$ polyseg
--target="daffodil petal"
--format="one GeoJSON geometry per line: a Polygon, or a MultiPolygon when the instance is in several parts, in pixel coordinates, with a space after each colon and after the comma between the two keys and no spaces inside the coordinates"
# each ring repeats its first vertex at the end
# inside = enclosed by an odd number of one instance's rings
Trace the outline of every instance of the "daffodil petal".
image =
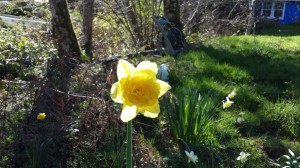
{"type": "Polygon", "coordinates": [[[144,61],[138,64],[136,69],[137,71],[144,70],[150,70],[154,72],[155,74],[156,75],[158,71],[157,66],[157,64],[155,63],[153,63],[149,61],[144,61]]]}
{"type": "Polygon", "coordinates": [[[160,92],[158,97],[160,97],[164,94],[169,90],[171,89],[171,86],[167,83],[161,80],[157,80],[158,85],[159,83],[160,88],[160,92]]]}
{"type": "Polygon", "coordinates": [[[121,83],[117,82],[113,84],[111,88],[111,96],[112,100],[118,103],[123,103],[122,97],[123,93],[121,89],[120,84],[121,83]]]}
{"type": "Polygon", "coordinates": [[[117,72],[118,80],[123,79],[121,78],[125,78],[134,73],[135,69],[135,68],[132,64],[125,60],[121,60],[123,59],[119,60],[117,67],[117,72]]]}
{"type": "Polygon", "coordinates": [[[135,105],[131,106],[123,105],[123,109],[121,115],[121,119],[123,122],[127,122],[133,119],[137,116],[138,112],[137,111],[137,106],[133,106],[135,105]]]}
{"type": "Polygon", "coordinates": [[[158,115],[160,112],[160,107],[158,101],[156,103],[151,106],[147,106],[145,107],[140,111],[145,117],[154,118],[158,117],[158,115]]]}

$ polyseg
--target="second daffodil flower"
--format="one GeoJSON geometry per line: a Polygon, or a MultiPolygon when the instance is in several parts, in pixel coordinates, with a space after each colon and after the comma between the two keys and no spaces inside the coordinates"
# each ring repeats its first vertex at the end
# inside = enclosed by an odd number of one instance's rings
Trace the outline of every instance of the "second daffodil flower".
{"type": "Polygon", "coordinates": [[[242,152],[241,151],[240,156],[239,156],[235,159],[238,160],[242,163],[245,163],[247,161],[247,157],[251,155],[248,153],[242,152]]]}
{"type": "Polygon", "coordinates": [[[192,152],[185,151],[186,154],[188,158],[188,162],[192,161],[195,165],[198,161],[198,156],[193,153],[195,152],[191,151],[192,152]]]}
{"type": "Polygon", "coordinates": [[[111,97],[113,101],[123,104],[123,107],[121,115],[121,119],[123,122],[127,122],[133,119],[140,113],[147,117],[156,118],[160,112],[160,108],[158,98],[164,94],[171,88],[169,84],[156,78],[157,71],[157,64],[149,61],[144,61],[139,64],[135,67],[128,62],[124,60],[120,60],[117,66],[117,70],[118,82],[114,83],[111,89],[111,97]]]}
{"type": "Polygon", "coordinates": [[[46,118],[46,114],[44,113],[40,113],[37,115],[37,119],[40,120],[44,120],[46,118]]]}
{"type": "Polygon", "coordinates": [[[232,101],[227,97],[226,96],[226,101],[223,100],[223,109],[230,107],[234,102],[232,101]]]}

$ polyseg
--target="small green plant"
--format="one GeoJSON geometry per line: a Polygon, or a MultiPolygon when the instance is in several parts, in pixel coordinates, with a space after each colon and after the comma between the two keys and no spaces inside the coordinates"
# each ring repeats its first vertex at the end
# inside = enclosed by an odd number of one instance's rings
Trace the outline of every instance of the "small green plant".
{"type": "Polygon", "coordinates": [[[103,153],[104,154],[100,155],[101,161],[101,165],[105,167],[124,167],[124,166],[126,162],[126,152],[124,143],[124,137],[123,137],[119,135],[114,135],[115,137],[113,138],[115,138],[114,142],[110,143],[106,146],[105,145],[103,153]]]}
{"type": "MultiPolygon", "coordinates": [[[[85,168],[89,167],[93,168],[104,167],[124,167],[126,164],[126,144],[124,143],[126,135],[115,130],[109,129],[106,130],[104,139],[108,139],[106,141],[102,141],[96,146],[94,146],[91,136],[81,137],[80,136],[72,140],[79,146],[71,150],[72,155],[70,159],[69,159],[67,163],[68,167],[81,167],[85,168]]],[[[89,135],[93,134],[94,137],[96,134],[95,132],[87,134],[89,135]]]]}
{"type": "Polygon", "coordinates": [[[286,160],[285,162],[280,164],[281,163],[276,163],[272,160],[271,159],[270,164],[276,166],[276,167],[285,168],[298,168],[300,167],[300,163],[297,161],[300,161],[300,156],[297,157],[291,149],[288,149],[288,151],[290,155],[284,155],[278,159],[277,160],[278,162],[281,158],[285,158],[286,160]]]}
{"type": "Polygon", "coordinates": [[[49,138],[40,145],[34,145],[26,150],[26,152],[29,162],[27,166],[31,168],[35,168],[42,167],[44,165],[44,161],[46,158],[46,151],[48,147],[48,146],[53,140],[53,138],[49,138]]]}
{"type": "Polygon", "coordinates": [[[187,144],[191,145],[191,144],[195,145],[203,143],[212,143],[214,140],[213,136],[210,122],[215,114],[218,103],[218,101],[214,95],[210,93],[205,93],[201,94],[194,88],[190,88],[187,93],[181,92],[176,96],[171,96],[169,100],[163,102],[171,127],[171,128],[177,139],[183,139],[187,144]]]}

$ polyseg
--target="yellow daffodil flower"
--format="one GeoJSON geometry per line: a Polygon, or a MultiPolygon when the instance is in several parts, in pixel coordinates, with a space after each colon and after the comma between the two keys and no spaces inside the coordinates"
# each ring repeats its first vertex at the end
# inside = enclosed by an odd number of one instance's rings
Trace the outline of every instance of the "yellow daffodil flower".
{"type": "Polygon", "coordinates": [[[198,161],[198,156],[193,153],[195,152],[191,151],[190,153],[187,151],[185,151],[186,154],[188,158],[188,162],[192,161],[195,165],[198,161]]]}
{"type": "Polygon", "coordinates": [[[234,98],[237,94],[236,95],[235,88],[227,97],[231,98],[230,99],[234,98]]]}
{"type": "Polygon", "coordinates": [[[228,96],[227,98],[226,96],[226,101],[223,101],[223,109],[230,107],[234,102],[229,100],[228,96]]]}
{"type": "Polygon", "coordinates": [[[39,113],[37,117],[38,120],[44,120],[46,118],[46,114],[44,113],[39,113]]]}
{"type": "Polygon", "coordinates": [[[139,64],[135,67],[128,62],[124,60],[119,60],[117,67],[117,71],[118,81],[112,85],[111,92],[111,97],[113,101],[123,104],[123,107],[121,115],[121,120],[126,123],[136,117],[138,113],[140,113],[147,117],[156,118],[160,112],[160,108],[158,98],[164,94],[171,88],[169,84],[156,78],[157,72],[157,64],[149,61],[144,61],[139,64]]]}
{"type": "Polygon", "coordinates": [[[236,160],[240,160],[242,162],[240,163],[245,163],[247,161],[247,157],[251,155],[248,153],[242,152],[241,151],[240,156],[237,157],[236,160]]]}

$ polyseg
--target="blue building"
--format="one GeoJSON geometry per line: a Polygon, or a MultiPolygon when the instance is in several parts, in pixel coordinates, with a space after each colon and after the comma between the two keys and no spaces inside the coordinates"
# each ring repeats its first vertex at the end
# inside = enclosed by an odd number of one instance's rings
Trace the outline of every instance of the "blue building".
{"type": "Polygon", "coordinates": [[[263,19],[272,20],[277,22],[280,24],[288,24],[298,22],[300,22],[300,0],[277,0],[275,1],[267,1],[259,2],[259,5],[258,12],[263,19]]]}

